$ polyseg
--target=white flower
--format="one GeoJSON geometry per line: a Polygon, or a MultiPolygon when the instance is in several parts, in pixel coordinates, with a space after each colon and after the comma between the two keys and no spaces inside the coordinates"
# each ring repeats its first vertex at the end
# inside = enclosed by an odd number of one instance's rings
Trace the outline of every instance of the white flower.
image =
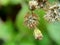
{"type": "Polygon", "coordinates": [[[60,21],[60,11],[58,10],[60,10],[58,5],[55,5],[51,7],[50,6],[49,10],[45,16],[44,15],[45,20],[48,20],[46,21],[51,22],[60,21]]]}
{"type": "Polygon", "coordinates": [[[38,28],[35,28],[34,30],[34,34],[33,32],[35,39],[42,40],[43,36],[41,32],[38,28]]]}
{"type": "Polygon", "coordinates": [[[29,2],[30,9],[34,9],[32,8],[36,9],[38,6],[38,2],[34,0],[30,1],[29,2]]]}
{"type": "Polygon", "coordinates": [[[35,28],[37,26],[38,22],[38,16],[37,15],[33,13],[34,14],[29,14],[29,12],[24,18],[26,19],[24,21],[25,25],[26,25],[30,28],[35,28]]]}

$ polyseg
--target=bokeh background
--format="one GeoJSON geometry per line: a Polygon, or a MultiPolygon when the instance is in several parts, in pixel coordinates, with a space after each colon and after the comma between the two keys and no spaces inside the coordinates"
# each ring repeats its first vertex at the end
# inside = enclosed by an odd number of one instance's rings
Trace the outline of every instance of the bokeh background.
{"type": "MultiPolygon", "coordinates": [[[[60,45],[60,22],[50,23],[48,23],[48,22],[44,20],[43,16],[45,15],[45,11],[42,9],[38,9],[34,10],[34,14],[35,13],[40,17],[39,26],[38,24],[39,31],[40,29],[43,35],[43,39],[41,40],[36,40],[33,35],[33,30],[30,29],[24,25],[24,17],[27,13],[28,12],[30,11],[28,3],[30,0],[0,0],[0,45],[60,45]]],[[[59,3],[60,0],[59,1],[57,0],[48,0],[52,5],[53,2],[57,2],[58,1],[59,3]]]]}

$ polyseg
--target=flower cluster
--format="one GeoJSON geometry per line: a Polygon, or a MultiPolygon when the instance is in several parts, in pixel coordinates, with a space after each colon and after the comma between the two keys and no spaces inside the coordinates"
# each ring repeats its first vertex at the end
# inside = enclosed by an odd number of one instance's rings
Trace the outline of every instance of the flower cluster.
{"type": "Polygon", "coordinates": [[[53,5],[55,6],[50,7],[46,15],[44,16],[45,20],[48,20],[46,21],[51,22],[60,21],[60,7],[57,5],[53,5]]]}
{"type": "Polygon", "coordinates": [[[39,8],[43,8],[46,4],[47,0],[32,0],[30,1],[29,2],[29,6],[31,10],[34,10],[39,8]]]}
{"type": "Polygon", "coordinates": [[[32,13],[27,13],[24,18],[24,23],[28,28],[32,29],[33,27],[34,31],[33,33],[35,38],[36,39],[40,40],[44,37],[43,36],[41,32],[37,27],[37,26],[39,22],[39,18],[34,12],[35,9],[43,8],[46,4],[47,0],[32,0],[30,1],[29,2],[29,6],[32,13]]]}
{"type": "Polygon", "coordinates": [[[24,18],[26,19],[24,21],[25,25],[26,25],[30,28],[35,28],[38,24],[38,16],[36,14],[32,13],[33,14],[28,13],[27,14],[24,18]]]}
{"type": "Polygon", "coordinates": [[[39,20],[37,15],[33,13],[32,14],[28,13],[27,13],[25,17],[23,18],[25,18],[24,22],[27,27],[31,29],[33,28],[34,30],[33,34],[34,34],[35,39],[42,40],[43,36],[41,32],[37,27],[38,23],[39,23],[38,20],[39,20]]]}

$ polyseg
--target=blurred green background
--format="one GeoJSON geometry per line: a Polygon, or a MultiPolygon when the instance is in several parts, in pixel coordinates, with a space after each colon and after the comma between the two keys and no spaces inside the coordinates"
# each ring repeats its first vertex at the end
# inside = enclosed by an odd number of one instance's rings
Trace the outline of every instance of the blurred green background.
{"type": "MultiPolygon", "coordinates": [[[[40,18],[40,19],[38,27],[41,31],[43,35],[43,39],[41,40],[36,40],[33,35],[33,30],[31,30],[24,25],[24,17],[26,14],[26,13],[30,11],[29,9],[28,2],[31,0],[0,0],[0,45],[60,45],[60,22],[50,23],[46,22],[43,17],[45,15],[45,11],[42,9],[37,9],[33,12],[36,13],[40,18]]],[[[56,2],[56,0],[47,0],[51,3],[56,2]]]]}

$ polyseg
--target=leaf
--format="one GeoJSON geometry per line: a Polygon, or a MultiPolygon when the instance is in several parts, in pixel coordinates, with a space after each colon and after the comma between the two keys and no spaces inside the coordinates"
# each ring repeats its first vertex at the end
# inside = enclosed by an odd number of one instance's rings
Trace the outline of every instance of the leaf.
{"type": "Polygon", "coordinates": [[[52,39],[57,43],[60,44],[60,22],[56,22],[54,23],[48,24],[47,27],[48,30],[47,30],[52,39]]]}
{"type": "Polygon", "coordinates": [[[12,36],[13,38],[12,34],[13,30],[12,23],[9,21],[8,21],[5,23],[0,22],[0,38],[1,38],[7,42],[8,41],[12,40],[12,36]]]}
{"type": "Polygon", "coordinates": [[[0,0],[0,4],[5,6],[6,5],[9,3],[9,0],[0,0]]]}

